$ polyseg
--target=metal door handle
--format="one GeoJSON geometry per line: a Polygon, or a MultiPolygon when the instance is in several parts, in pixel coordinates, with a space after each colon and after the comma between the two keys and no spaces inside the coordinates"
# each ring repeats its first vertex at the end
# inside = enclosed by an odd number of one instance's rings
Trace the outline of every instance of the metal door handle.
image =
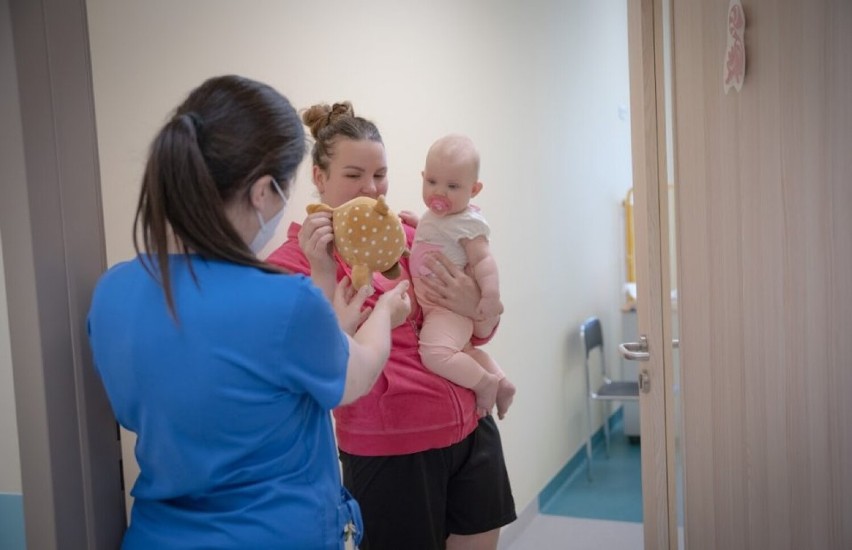
{"type": "Polygon", "coordinates": [[[621,356],[628,360],[643,361],[648,361],[650,357],[648,350],[647,338],[643,335],[639,337],[639,342],[633,342],[621,343],[618,348],[621,356]]]}

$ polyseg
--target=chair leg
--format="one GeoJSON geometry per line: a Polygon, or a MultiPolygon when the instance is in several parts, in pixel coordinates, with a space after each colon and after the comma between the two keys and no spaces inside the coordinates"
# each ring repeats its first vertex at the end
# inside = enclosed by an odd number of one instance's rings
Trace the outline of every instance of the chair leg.
{"type": "Polygon", "coordinates": [[[591,443],[593,432],[593,427],[591,411],[591,399],[587,396],[586,400],[587,418],[588,427],[587,428],[587,434],[585,446],[586,446],[587,464],[587,477],[590,482],[592,479],[591,467],[592,461],[592,447],[591,443]]]}
{"type": "Polygon", "coordinates": [[[605,438],[605,451],[607,459],[611,458],[610,457],[610,433],[609,426],[610,406],[609,401],[603,401],[604,409],[604,417],[603,422],[605,438]]]}

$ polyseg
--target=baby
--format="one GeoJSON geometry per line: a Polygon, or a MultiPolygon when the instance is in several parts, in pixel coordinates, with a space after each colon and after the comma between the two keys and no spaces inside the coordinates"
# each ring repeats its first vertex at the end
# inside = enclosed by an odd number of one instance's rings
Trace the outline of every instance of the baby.
{"type": "Polygon", "coordinates": [[[496,263],[489,249],[489,228],[479,209],[469,204],[470,200],[480,192],[483,186],[479,179],[479,155],[472,141],[465,136],[449,135],[436,141],[429,149],[423,173],[423,199],[428,209],[418,224],[412,249],[411,268],[415,294],[424,314],[424,321],[420,334],[420,354],[425,367],[459,385],[472,389],[475,393],[480,414],[488,414],[496,404],[499,419],[503,418],[512,402],[516,389],[489,355],[470,344],[476,321],[494,317],[502,313],[496,263]],[[423,260],[432,251],[441,251],[461,269],[469,265],[481,291],[476,319],[461,316],[429,300],[423,278],[432,275],[423,260]]]}

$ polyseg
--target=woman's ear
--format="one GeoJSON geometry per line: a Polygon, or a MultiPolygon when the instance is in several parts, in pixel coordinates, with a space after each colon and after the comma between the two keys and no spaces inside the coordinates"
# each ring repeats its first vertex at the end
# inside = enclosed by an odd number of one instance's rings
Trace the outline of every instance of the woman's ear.
{"type": "Polygon", "coordinates": [[[318,165],[313,165],[312,170],[312,176],[313,182],[317,189],[320,195],[324,194],[324,189],[327,178],[325,171],[318,165]]]}
{"type": "Polygon", "coordinates": [[[249,199],[253,208],[257,210],[262,210],[267,198],[267,194],[273,192],[271,184],[272,180],[271,176],[267,175],[259,178],[252,183],[249,190],[249,199]]]}

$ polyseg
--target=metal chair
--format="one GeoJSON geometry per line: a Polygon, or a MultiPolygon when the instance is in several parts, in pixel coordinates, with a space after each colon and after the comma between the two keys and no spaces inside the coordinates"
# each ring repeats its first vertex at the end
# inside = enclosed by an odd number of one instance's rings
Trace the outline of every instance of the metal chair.
{"type": "Polygon", "coordinates": [[[591,480],[592,447],[591,442],[593,432],[591,404],[593,400],[600,401],[605,411],[603,424],[604,428],[606,457],[609,457],[610,434],[609,429],[609,407],[607,402],[614,401],[637,401],[639,397],[639,381],[614,380],[606,367],[602,330],[600,320],[596,317],[589,317],[580,325],[580,333],[581,341],[584,347],[584,361],[587,398],[587,408],[588,430],[586,441],[587,467],[587,477],[591,480]],[[590,357],[595,349],[599,355],[599,372],[601,384],[592,390],[592,369],[590,357]]]}

